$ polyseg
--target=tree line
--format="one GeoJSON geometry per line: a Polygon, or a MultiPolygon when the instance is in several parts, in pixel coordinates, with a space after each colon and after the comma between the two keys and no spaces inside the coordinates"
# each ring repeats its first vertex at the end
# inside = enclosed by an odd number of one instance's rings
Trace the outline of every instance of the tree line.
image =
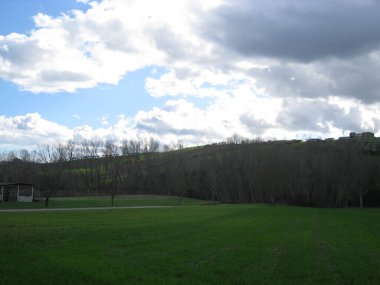
{"type": "Polygon", "coordinates": [[[184,148],[181,142],[163,146],[153,138],[146,140],[125,140],[118,144],[114,141],[94,141],[70,142],[54,145],[42,145],[32,152],[25,150],[3,153],[0,158],[0,181],[32,183],[36,185],[47,205],[50,197],[58,195],[66,196],[81,195],[110,195],[112,203],[115,195],[128,194],[156,194],[198,198],[216,202],[229,203],[283,203],[287,204],[319,207],[380,206],[380,162],[378,154],[363,149],[363,143],[353,140],[328,142],[320,141],[307,142],[293,141],[266,142],[249,140],[232,137],[225,143],[189,148],[184,148]]]}

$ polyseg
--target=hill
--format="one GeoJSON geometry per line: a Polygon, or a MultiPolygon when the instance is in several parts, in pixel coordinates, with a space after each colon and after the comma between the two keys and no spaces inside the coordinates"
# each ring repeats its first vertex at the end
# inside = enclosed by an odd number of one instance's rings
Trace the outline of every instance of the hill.
{"type": "Polygon", "coordinates": [[[48,163],[24,163],[18,160],[3,164],[1,174],[13,180],[36,184],[45,198],[56,195],[70,196],[102,194],[113,196],[123,194],[149,194],[183,196],[227,203],[281,203],[297,205],[324,207],[373,206],[380,206],[380,162],[378,154],[379,144],[377,139],[369,140],[349,140],[327,141],[316,140],[305,142],[300,141],[248,142],[216,144],[164,152],[148,152],[124,155],[110,155],[103,157],[90,157],[73,160],[58,160],[48,163]]]}

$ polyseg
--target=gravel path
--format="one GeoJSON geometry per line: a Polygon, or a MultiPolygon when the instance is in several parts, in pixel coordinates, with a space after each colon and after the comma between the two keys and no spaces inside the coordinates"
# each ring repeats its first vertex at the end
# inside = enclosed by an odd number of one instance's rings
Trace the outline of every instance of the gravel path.
{"type": "Polygon", "coordinates": [[[94,207],[74,208],[47,208],[27,209],[1,209],[0,212],[43,212],[62,211],[77,211],[98,210],[106,210],[127,209],[137,209],[158,208],[166,208],[175,207],[173,206],[123,206],[119,207],[94,207]]]}

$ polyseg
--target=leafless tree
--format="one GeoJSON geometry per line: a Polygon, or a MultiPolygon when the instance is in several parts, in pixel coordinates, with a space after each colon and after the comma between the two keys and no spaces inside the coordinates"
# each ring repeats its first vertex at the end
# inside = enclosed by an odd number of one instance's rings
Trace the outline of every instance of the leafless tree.
{"type": "Polygon", "coordinates": [[[40,145],[38,148],[36,153],[40,162],[34,165],[34,172],[35,172],[33,184],[37,185],[39,190],[41,194],[45,200],[45,207],[48,207],[50,199],[56,192],[64,187],[63,179],[64,169],[64,162],[60,153],[57,149],[61,149],[59,147],[55,148],[49,145],[40,145]]]}
{"type": "Polygon", "coordinates": [[[103,146],[102,150],[103,156],[107,157],[111,157],[118,156],[119,152],[119,149],[115,141],[116,140],[106,140],[103,146]]]}

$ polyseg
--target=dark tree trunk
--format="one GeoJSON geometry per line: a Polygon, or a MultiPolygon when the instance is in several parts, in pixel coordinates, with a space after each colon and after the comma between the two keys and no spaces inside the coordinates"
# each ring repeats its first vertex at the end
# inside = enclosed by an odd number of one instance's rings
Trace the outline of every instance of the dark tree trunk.
{"type": "Polygon", "coordinates": [[[45,204],[44,202],[46,209],[48,207],[49,201],[49,197],[45,197],[45,204]]]}

